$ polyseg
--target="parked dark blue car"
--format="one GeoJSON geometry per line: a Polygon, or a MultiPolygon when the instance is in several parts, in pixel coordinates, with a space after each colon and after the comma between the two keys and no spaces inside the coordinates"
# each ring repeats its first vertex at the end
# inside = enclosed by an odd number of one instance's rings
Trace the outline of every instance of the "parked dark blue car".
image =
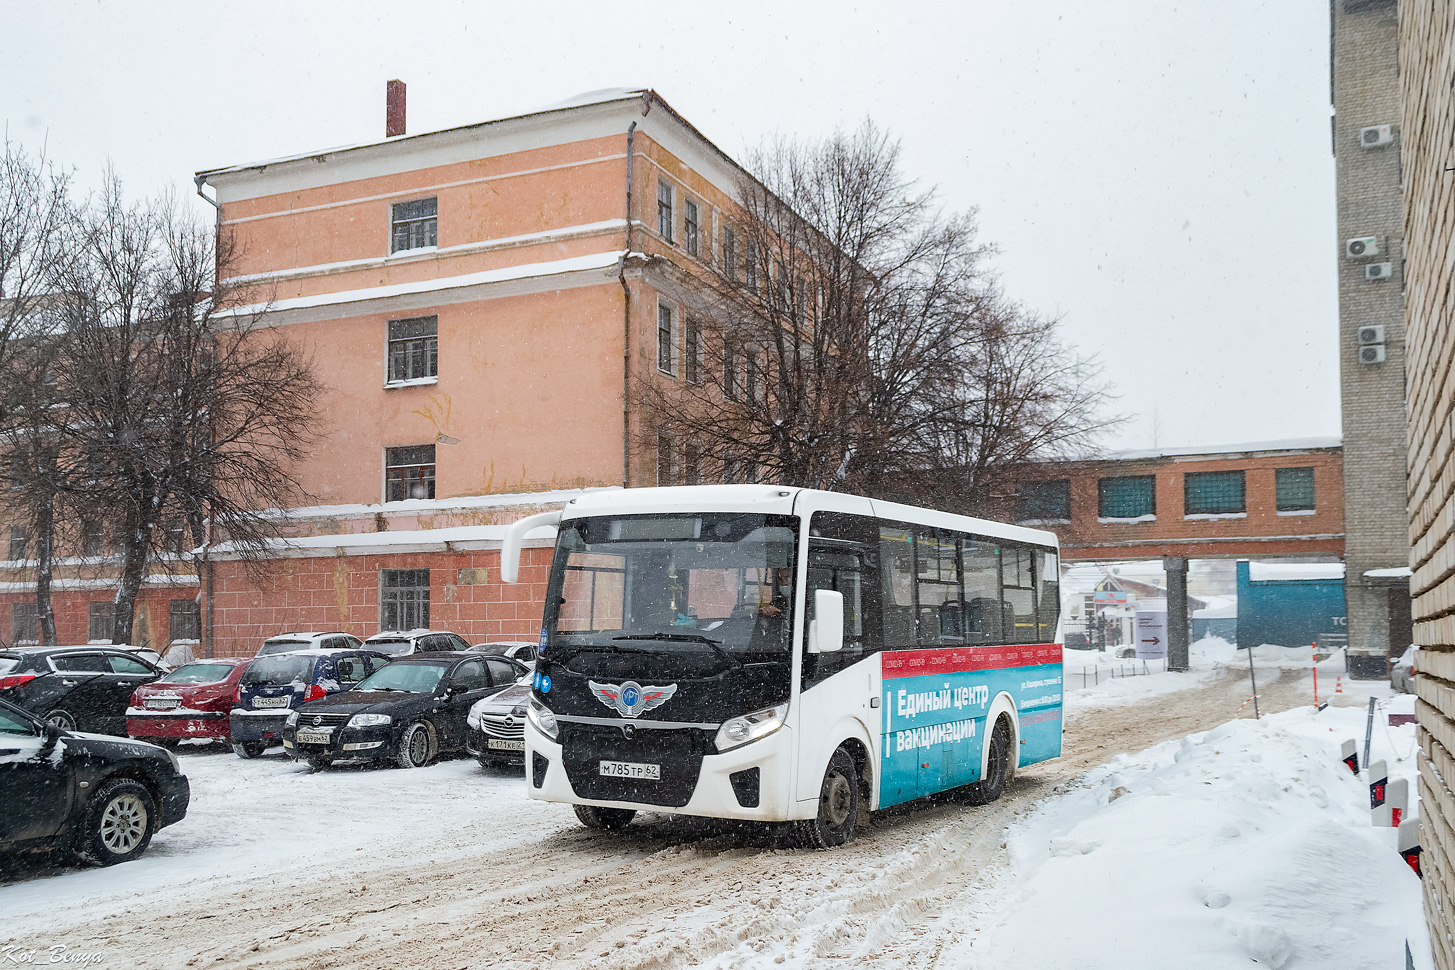
{"type": "Polygon", "coordinates": [[[349,689],[390,662],[391,658],[379,652],[357,649],[307,650],[259,657],[251,662],[240,680],[236,702],[229,716],[234,753],[244,758],[258,757],[268,746],[282,742],[284,724],[292,710],[301,704],[349,689]]]}

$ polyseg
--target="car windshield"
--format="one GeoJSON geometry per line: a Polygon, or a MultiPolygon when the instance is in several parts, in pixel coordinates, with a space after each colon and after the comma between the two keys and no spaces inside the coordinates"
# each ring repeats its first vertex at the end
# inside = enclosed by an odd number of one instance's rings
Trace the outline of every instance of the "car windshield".
{"type": "Polygon", "coordinates": [[[283,654],[256,660],[251,663],[241,679],[241,685],[246,686],[296,684],[307,684],[311,678],[315,657],[309,655],[283,654]]]}
{"type": "Polygon", "coordinates": [[[401,691],[421,693],[433,692],[444,674],[446,667],[440,664],[394,663],[383,668],[356,685],[356,691],[401,691]]]}
{"type": "Polygon", "coordinates": [[[233,664],[201,663],[191,663],[178,668],[160,679],[157,683],[172,684],[207,684],[225,681],[235,668],[233,664]]]}
{"type": "Polygon", "coordinates": [[[365,642],[365,647],[390,656],[399,656],[407,654],[411,651],[411,642],[408,638],[400,637],[393,637],[389,638],[372,638],[365,642]]]}
{"type": "Polygon", "coordinates": [[[559,658],[573,652],[573,645],[618,652],[711,651],[726,663],[788,660],[797,522],[795,517],[744,513],[702,513],[696,514],[583,518],[567,522],[560,531],[547,595],[546,628],[551,641],[547,655],[559,658]]]}
{"type": "Polygon", "coordinates": [[[259,656],[291,652],[307,648],[310,644],[309,640],[289,639],[268,639],[259,650],[259,656]]]}

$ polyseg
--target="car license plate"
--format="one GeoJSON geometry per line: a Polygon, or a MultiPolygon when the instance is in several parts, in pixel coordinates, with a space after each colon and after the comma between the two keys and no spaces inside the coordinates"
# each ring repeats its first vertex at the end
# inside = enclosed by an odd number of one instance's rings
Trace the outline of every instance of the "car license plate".
{"type": "Polygon", "coordinates": [[[164,710],[174,709],[178,707],[180,702],[179,698],[147,698],[144,702],[145,709],[164,710]]]}
{"type": "Polygon", "coordinates": [[[291,697],[257,697],[253,699],[253,708],[280,708],[289,706],[291,697]]]}
{"type": "Polygon", "coordinates": [[[328,744],[331,737],[331,729],[316,729],[318,730],[309,729],[305,730],[301,729],[296,732],[296,742],[302,744],[328,744]]]}
{"type": "Polygon", "coordinates": [[[524,751],[524,740],[507,740],[487,739],[487,748],[492,750],[515,751],[524,751]]]}
{"type": "Polygon", "coordinates": [[[609,761],[599,761],[599,775],[607,777],[625,778],[660,781],[660,764],[650,764],[609,761]]]}

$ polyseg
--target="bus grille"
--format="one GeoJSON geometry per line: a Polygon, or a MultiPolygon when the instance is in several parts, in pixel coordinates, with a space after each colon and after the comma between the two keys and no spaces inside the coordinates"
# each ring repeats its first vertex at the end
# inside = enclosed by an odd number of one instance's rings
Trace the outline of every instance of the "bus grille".
{"type": "Polygon", "coordinates": [[[704,755],[712,749],[708,732],[693,729],[671,730],[637,729],[631,739],[624,738],[620,728],[567,724],[563,728],[562,742],[564,767],[575,794],[585,799],[620,801],[677,808],[687,804],[694,793],[704,755]],[[652,781],[601,776],[600,761],[613,761],[660,765],[660,780],[652,781]]]}

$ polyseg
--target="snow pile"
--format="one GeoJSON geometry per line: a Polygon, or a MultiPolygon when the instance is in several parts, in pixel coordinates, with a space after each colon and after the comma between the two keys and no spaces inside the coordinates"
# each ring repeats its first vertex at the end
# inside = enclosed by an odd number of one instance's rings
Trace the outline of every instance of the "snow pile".
{"type": "MultiPolygon", "coordinates": [[[[1275,968],[1402,966],[1407,938],[1420,968],[1430,966],[1419,881],[1395,851],[1395,831],[1371,826],[1366,783],[1341,765],[1339,745],[1347,737],[1363,738],[1364,713],[1356,708],[1301,709],[1258,720],[1234,720],[1214,730],[1118,758],[1084,776],[1083,786],[1053,800],[1007,834],[1014,876],[998,923],[983,946],[962,945],[959,966],[1008,970],[1024,967],[1109,968],[1124,970],[1258,966],[1275,968]]],[[[1388,760],[1391,778],[1413,777],[1413,728],[1376,725],[1373,758],[1388,760]]]]}

